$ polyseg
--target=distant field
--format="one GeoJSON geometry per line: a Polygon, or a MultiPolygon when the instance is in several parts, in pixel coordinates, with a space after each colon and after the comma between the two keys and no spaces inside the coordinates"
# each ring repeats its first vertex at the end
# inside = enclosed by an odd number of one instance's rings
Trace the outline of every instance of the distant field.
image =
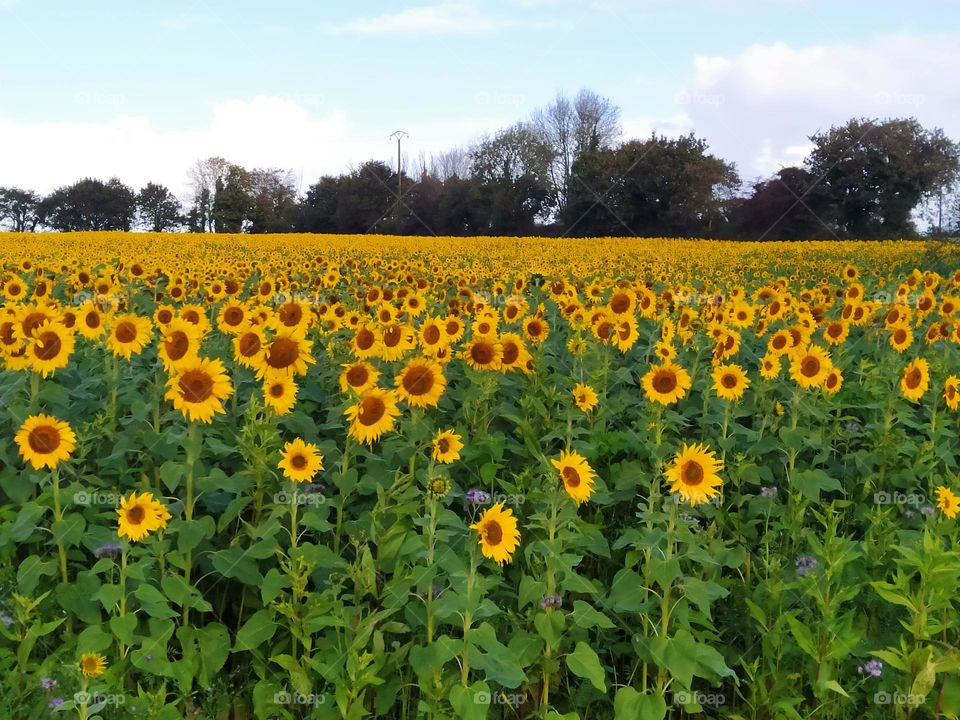
{"type": "Polygon", "coordinates": [[[653,718],[866,718],[955,716],[960,710],[960,653],[957,648],[960,359],[960,257],[933,243],[738,243],[665,239],[407,238],[377,236],[6,233],[0,244],[0,717],[45,717],[53,707],[82,718],[653,718]]]}

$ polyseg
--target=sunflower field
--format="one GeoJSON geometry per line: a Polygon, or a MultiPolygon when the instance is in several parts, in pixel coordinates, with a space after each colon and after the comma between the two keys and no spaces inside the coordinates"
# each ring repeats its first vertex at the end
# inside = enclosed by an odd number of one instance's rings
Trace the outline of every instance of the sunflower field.
{"type": "Polygon", "coordinates": [[[467,718],[662,720],[666,718],[956,718],[960,712],[960,548],[957,524],[960,511],[960,254],[932,243],[743,243],[627,239],[573,240],[80,233],[0,236],[0,718],[157,718],[467,718]]]}

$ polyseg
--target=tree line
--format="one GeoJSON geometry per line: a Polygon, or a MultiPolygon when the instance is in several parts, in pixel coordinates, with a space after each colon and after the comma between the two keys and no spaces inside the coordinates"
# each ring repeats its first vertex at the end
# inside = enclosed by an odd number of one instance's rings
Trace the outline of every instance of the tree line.
{"type": "Polygon", "coordinates": [[[188,174],[190,196],[183,202],[168,188],[152,182],[137,191],[118,180],[84,179],[44,196],[20,188],[0,187],[0,226],[16,231],[143,230],[239,233],[296,232],[464,235],[641,236],[679,236],[756,240],[830,238],[884,239],[915,236],[919,234],[960,235],[960,148],[938,128],[927,129],[914,119],[856,119],[810,136],[812,150],[800,166],[783,168],[773,176],[744,182],[734,164],[712,155],[705,140],[693,134],[672,138],[654,134],[644,139],[622,139],[619,109],[610,101],[587,89],[570,98],[562,95],[526,119],[466,147],[423,158],[403,170],[374,159],[340,175],[325,175],[301,194],[294,173],[280,169],[247,169],[218,156],[198,161],[188,174]]]}

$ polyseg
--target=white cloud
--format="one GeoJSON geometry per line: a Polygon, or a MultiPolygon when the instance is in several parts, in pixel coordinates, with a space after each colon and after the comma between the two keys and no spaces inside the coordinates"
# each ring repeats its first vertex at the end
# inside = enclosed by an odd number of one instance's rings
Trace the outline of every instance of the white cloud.
{"type": "Polygon", "coordinates": [[[697,56],[694,61],[695,78],[676,99],[691,117],[698,135],[707,139],[715,153],[737,161],[744,178],[770,174],[783,165],[798,163],[807,152],[809,135],[854,117],[915,117],[926,126],[941,126],[952,138],[960,137],[960,86],[951,80],[960,74],[960,56],[954,51],[960,40],[955,34],[926,37],[896,36],[873,39],[867,42],[795,47],[782,43],[752,46],[731,57],[697,56]]]}
{"type": "MultiPolygon", "coordinates": [[[[161,131],[146,116],[117,114],[109,120],[95,123],[63,122],[20,123],[0,116],[0,186],[9,185],[27,188],[43,193],[85,177],[109,178],[115,176],[137,189],[150,181],[163,183],[183,198],[187,193],[187,171],[197,159],[219,155],[246,167],[276,167],[290,169],[301,177],[304,189],[324,174],[343,172],[369,159],[383,159],[393,163],[395,144],[387,137],[388,131],[357,132],[344,112],[330,111],[320,117],[312,117],[299,101],[262,96],[247,100],[232,99],[215,104],[203,126],[185,131],[161,131]]],[[[409,165],[421,155],[468,143],[484,133],[510,123],[509,108],[481,108],[481,113],[455,120],[435,120],[407,125],[410,138],[404,141],[403,152],[409,165]]]]}

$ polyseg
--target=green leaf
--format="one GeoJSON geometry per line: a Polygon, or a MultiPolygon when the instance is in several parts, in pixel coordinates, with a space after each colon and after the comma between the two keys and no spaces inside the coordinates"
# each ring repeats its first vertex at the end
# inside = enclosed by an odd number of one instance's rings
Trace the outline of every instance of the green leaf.
{"type": "Polygon", "coordinates": [[[133,645],[135,641],[134,632],[138,624],[136,616],[132,614],[128,614],[123,616],[115,616],[110,618],[109,623],[110,628],[116,638],[128,646],[133,645]]]}
{"type": "Polygon", "coordinates": [[[665,717],[667,710],[666,702],[663,696],[659,695],[642,694],[630,686],[619,688],[615,696],[614,709],[614,720],[661,720],[665,717]]]}
{"type": "Polygon", "coordinates": [[[588,680],[601,692],[606,693],[605,672],[596,653],[586,642],[578,642],[574,651],[566,656],[567,667],[577,676],[588,680]]]}
{"type": "Polygon", "coordinates": [[[234,646],[234,652],[255,649],[272,638],[276,631],[277,625],[273,618],[273,612],[268,609],[263,609],[252,615],[238,632],[234,646]]]}
{"type": "Polygon", "coordinates": [[[195,549],[202,541],[213,537],[216,527],[214,520],[209,516],[202,516],[194,520],[181,522],[177,524],[177,548],[182,553],[186,553],[195,549]]]}
{"type": "Polygon", "coordinates": [[[487,716],[491,701],[491,694],[488,684],[482,681],[477,681],[467,688],[460,685],[455,685],[450,689],[449,700],[458,718],[465,720],[484,720],[487,716]]]}
{"type": "Polygon", "coordinates": [[[838,491],[843,489],[839,481],[831,477],[822,470],[811,470],[797,471],[792,478],[792,485],[796,486],[804,496],[813,502],[819,502],[821,491],[838,491]]]}
{"type": "Polygon", "coordinates": [[[576,600],[574,603],[574,608],[571,615],[576,625],[582,628],[588,629],[594,627],[598,627],[606,629],[614,628],[615,624],[605,615],[594,608],[588,603],[582,600],[576,600]]]}

